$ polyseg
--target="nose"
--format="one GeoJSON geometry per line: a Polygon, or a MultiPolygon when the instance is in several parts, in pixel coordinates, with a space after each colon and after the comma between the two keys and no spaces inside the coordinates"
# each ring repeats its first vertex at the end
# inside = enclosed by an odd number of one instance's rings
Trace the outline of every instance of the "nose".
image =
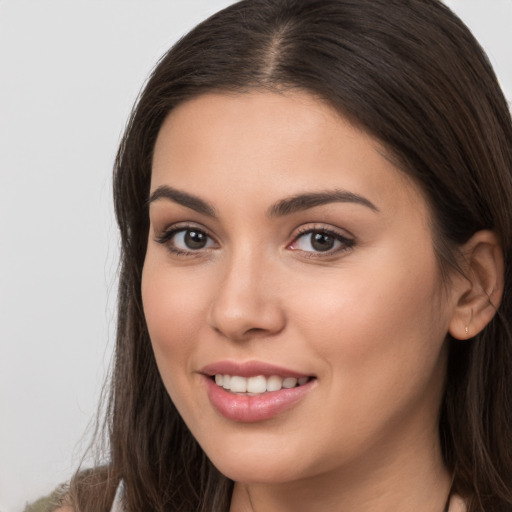
{"type": "Polygon", "coordinates": [[[275,273],[271,271],[272,264],[266,263],[260,258],[255,255],[246,254],[233,257],[230,261],[225,263],[225,269],[219,273],[218,288],[210,307],[208,315],[208,323],[216,331],[225,337],[235,341],[241,341],[259,337],[263,338],[275,336],[285,328],[286,320],[276,284],[275,273]]]}

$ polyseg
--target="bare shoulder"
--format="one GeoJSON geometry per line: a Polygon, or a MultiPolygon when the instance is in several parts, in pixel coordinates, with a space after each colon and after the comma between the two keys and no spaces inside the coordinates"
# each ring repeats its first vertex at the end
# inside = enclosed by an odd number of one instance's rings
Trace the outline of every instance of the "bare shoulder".
{"type": "MultiPolygon", "coordinates": [[[[451,498],[450,503],[449,512],[466,512],[467,510],[466,504],[464,500],[459,496],[454,494],[451,498]]],[[[67,512],[69,511],[64,511],[67,512]]]]}

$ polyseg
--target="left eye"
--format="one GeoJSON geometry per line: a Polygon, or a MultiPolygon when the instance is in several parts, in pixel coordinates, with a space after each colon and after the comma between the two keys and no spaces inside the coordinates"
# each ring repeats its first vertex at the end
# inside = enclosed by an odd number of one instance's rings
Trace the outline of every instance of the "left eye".
{"type": "Polygon", "coordinates": [[[302,234],[297,237],[290,247],[292,249],[308,252],[315,252],[319,253],[324,252],[335,252],[344,248],[347,248],[354,244],[353,242],[339,234],[323,230],[312,230],[302,234]]]}
{"type": "Polygon", "coordinates": [[[205,232],[198,229],[191,228],[175,230],[169,237],[168,243],[175,249],[179,251],[191,251],[209,248],[215,245],[214,241],[205,232]]]}

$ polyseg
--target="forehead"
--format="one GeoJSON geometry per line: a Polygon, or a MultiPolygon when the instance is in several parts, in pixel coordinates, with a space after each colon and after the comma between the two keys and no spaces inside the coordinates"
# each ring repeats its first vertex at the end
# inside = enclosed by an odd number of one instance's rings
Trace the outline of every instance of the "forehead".
{"type": "Polygon", "coordinates": [[[418,187],[386,157],[386,152],[378,141],[349,122],[327,104],[306,93],[251,92],[238,94],[205,94],[181,104],[168,115],[159,133],[154,151],[151,189],[155,190],[158,186],[169,185],[179,189],[190,189],[215,201],[224,199],[227,193],[232,204],[240,197],[240,208],[248,207],[247,198],[274,201],[285,195],[301,192],[339,188],[365,196],[375,204],[384,203],[390,208],[406,204],[415,208],[426,206],[418,187]]]}

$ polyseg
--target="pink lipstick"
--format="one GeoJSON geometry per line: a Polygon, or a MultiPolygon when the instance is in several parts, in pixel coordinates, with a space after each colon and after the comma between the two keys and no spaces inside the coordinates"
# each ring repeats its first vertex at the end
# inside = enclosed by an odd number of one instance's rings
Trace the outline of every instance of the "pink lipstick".
{"type": "Polygon", "coordinates": [[[205,366],[201,372],[205,378],[206,390],[211,403],[218,412],[228,419],[240,422],[256,422],[269,419],[291,408],[306,396],[315,387],[316,377],[270,364],[254,361],[243,363],[238,363],[230,361],[223,361],[205,366]]]}

